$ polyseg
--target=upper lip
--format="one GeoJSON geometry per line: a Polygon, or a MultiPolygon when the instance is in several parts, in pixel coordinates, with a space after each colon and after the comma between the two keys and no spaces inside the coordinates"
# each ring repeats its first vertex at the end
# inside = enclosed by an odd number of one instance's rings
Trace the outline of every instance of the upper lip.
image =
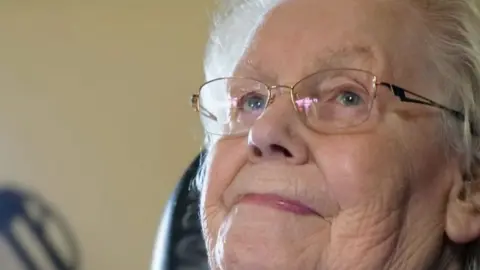
{"type": "Polygon", "coordinates": [[[235,178],[224,191],[222,195],[222,199],[225,206],[229,210],[237,204],[242,197],[248,194],[268,194],[277,196],[286,201],[290,201],[298,205],[305,206],[323,218],[329,218],[336,214],[339,209],[337,204],[332,200],[327,191],[326,181],[322,181],[321,175],[315,166],[308,166],[300,168],[296,168],[281,166],[277,164],[263,164],[255,166],[248,166],[239,171],[235,178]]]}

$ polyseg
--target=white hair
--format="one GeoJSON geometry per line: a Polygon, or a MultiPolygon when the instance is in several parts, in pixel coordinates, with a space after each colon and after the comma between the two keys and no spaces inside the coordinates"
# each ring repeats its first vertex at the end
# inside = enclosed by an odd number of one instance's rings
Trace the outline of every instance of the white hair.
{"type": "Polygon", "coordinates": [[[206,80],[232,75],[235,67],[249,45],[257,28],[262,21],[264,16],[274,7],[279,4],[282,0],[227,0],[222,2],[220,11],[214,19],[213,26],[207,48],[204,66],[206,80]]]}
{"type": "MultiPolygon", "coordinates": [[[[455,150],[464,155],[467,177],[478,177],[475,168],[480,172],[480,141],[477,136],[472,136],[472,127],[480,135],[480,69],[480,0],[408,0],[412,5],[420,11],[424,23],[428,30],[428,57],[437,74],[443,89],[447,105],[465,113],[465,121],[461,123],[456,119],[445,113],[443,117],[445,129],[448,140],[455,150]]],[[[204,66],[206,80],[232,75],[237,64],[244,53],[263,18],[272,9],[284,0],[224,0],[214,21],[206,51],[204,66]]],[[[480,270],[480,244],[469,244],[466,253],[465,270],[480,270]]],[[[208,148],[210,143],[206,142],[208,148]]]]}

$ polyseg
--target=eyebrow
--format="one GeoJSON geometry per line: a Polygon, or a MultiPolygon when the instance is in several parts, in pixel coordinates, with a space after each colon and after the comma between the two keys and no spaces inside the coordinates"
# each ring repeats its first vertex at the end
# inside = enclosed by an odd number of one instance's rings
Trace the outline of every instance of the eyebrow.
{"type": "MultiPolygon", "coordinates": [[[[326,55],[313,58],[311,62],[305,67],[308,72],[315,72],[324,69],[347,68],[362,68],[353,64],[358,62],[363,63],[375,60],[375,56],[371,47],[365,46],[352,46],[350,47],[346,47],[329,50],[326,55]]],[[[262,76],[274,81],[277,79],[270,73],[265,71],[262,65],[250,60],[246,60],[240,65],[240,69],[254,74],[262,76]]]]}
{"type": "Polygon", "coordinates": [[[271,82],[275,82],[277,78],[276,79],[276,75],[272,74],[272,72],[268,72],[262,65],[250,60],[243,60],[239,66],[237,67],[237,71],[248,74],[247,77],[255,79],[260,80],[271,82]]]}
{"type": "Polygon", "coordinates": [[[313,59],[312,65],[315,70],[327,69],[332,68],[350,68],[357,62],[363,63],[369,61],[374,61],[375,57],[374,53],[371,47],[365,46],[354,46],[350,47],[346,47],[328,51],[326,58],[325,56],[313,59]]]}

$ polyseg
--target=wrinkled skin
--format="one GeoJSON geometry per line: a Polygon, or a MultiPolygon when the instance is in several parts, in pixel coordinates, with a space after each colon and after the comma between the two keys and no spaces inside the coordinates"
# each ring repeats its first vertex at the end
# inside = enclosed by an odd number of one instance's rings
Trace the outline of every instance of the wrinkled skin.
{"type": "MultiPolygon", "coordinates": [[[[202,191],[201,215],[212,269],[284,270],[337,269],[434,269],[441,253],[445,248],[444,237],[446,229],[453,241],[476,236],[456,232],[464,220],[457,216],[450,230],[447,226],[451,205],[462,182],[459,158],[449,151],[440,137],[441,125],[439,110],[426,106],[400,102],[386,88],[379,88],[371,116],[361,129],[353,129],[344,134],[325,135],[312,131],[297,116],[287,94],[278,98],[255,123],[247,136],[221,139],[212,146],[211,157],[202,191]],[[246,193],[275,194],[304,202],[321,215],[301,215],[258,204],[240,203],[236,200],[246,193]]],[[[331,1],[309,0],[290,0],[274,8],[266,17],[236,69],[235,75],[255,77],[268,83],[290,85],[320,68],[324,62],[340,67],[358,68],[370,71],[384,81],[396,84],[430,98],[438,100],[440,94],[433,74],[429,73],[423,39],[423,28],[416,14],[405,3],[371,0],[341,0],[331,1]]],[[[457,269],[459,264],[454,257],[446,269],[457,269]]]]}

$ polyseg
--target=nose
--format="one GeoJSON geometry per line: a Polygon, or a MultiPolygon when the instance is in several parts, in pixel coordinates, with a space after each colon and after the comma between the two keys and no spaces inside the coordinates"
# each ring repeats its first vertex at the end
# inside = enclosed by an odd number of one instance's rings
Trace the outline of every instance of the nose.
{"type": "Polygon", "coordinates": [[[290,101],[287,96],[277,96],[277,100],[271,104],[259,118],[258,118],[250,129],[248,136],[249,158],[251,162],[256,163],[271,160],[275,160],[298,165],[308,162],[308,149],[306,143],[296,131],[299,127],[300,120],[296,117],[296,113],[290,101]]]}

